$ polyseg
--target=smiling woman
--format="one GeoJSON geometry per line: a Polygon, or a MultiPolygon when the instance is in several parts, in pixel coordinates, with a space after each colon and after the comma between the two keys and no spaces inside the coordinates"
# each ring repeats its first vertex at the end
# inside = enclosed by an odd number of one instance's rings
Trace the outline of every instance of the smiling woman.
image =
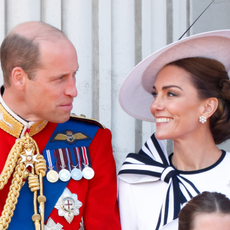
{"type": "Polygon", "coordinates": [[[203,105],[204,101],[198,98],[198,93],[196,89],[192,84],[187,71],[174,65],[168,65],[159,72],[154,88],[155,95],[154,96],[154,101],[151,106],[151,112],[155,118],[157,130],[155,135],[157,139],[171,139],[175,141],[179,141],[179,139],[184,137],[188,132],[190,136],[199,137],[196,135],[201,135],[200,128],[204,128],[200,124],[197,118],[203,114],[203,105]],[[194,98],[191,100],[189,99],[194,98]]]}
{"type": "Polygon", "coordinates": [[[196,35],[171,44],[156,52],[136,66],[126,79],[121,88],[119,97],[121,106],[127,113],[138,119],[156,122],[156,131],[137,154],[131,152],[127,157],[119,173],[119,197],[121,221],[123,230],[135,229],[139,230],[162,229],[177,229],[177,226],[168,224],[177,217],[183,204],[198,194],[204,191],[215,191],[223,193],[230,197],[230,190],[228,185],[230,180],[230,172],[229,166],[230,162],[230,154],[218,149],[216,145],[230,138],[230,83],[228,73],[230,69],[230,30],[216,31],[196,35]],[[174,151],[168,156],[164,139],[170,139],[174,141],[174,151]]]}

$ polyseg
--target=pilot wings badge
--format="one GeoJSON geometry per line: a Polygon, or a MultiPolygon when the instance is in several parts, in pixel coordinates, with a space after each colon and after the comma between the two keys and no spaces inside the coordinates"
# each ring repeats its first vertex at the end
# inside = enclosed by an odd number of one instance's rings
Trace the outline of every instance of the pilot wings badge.
{"type": "Polygon", "coordinates": [[[56,133],[52,136],[51,141],[51,142],[62,141],[63,141],[68,144],[74,144],[78,141],[83,140],[89,140],[92,138],[86,134],[82,132],[75,132],[75,133],[71,130],[65,130],[61,133],[56,133]]]}

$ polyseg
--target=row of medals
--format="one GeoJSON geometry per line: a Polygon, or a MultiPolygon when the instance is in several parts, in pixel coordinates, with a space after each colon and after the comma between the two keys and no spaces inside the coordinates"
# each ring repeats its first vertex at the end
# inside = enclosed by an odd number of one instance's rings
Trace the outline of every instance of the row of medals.
{"type": "Polygon", "coordinates": [[[90,167],[86,165],[82,171],[79,169],[75,167],[70,171],[64,168],[59,171],[59,173],[56,171],[52,169],[50,169],[48,173],[46,175],[47,180],[52,183],[54,183],[58,181],[59,179],[64,182],[66,182],[70,180],[71,178],[77,181],[81,180],[82,178],[82,177],[88,180],[92,179],[94,176],[94,170],[90,167]]]}

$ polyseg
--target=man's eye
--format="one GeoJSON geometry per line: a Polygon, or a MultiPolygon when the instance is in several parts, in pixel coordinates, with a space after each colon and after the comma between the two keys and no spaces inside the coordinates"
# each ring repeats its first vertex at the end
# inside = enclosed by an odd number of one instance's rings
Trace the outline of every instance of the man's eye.
{"type": "Polygon", "coordinates": [[[62,76],[58,78],[58,80],[62,80],[66,77],[64,76],[62,76]]]}

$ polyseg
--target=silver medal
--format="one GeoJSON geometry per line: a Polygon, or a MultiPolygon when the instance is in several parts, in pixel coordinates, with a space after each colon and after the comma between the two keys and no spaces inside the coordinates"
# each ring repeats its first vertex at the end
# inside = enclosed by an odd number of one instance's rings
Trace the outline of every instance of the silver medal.
{"type": "Polygon", "coordinates": [[[76,168],[74,168],[71,172],[71,177],[75,180],[77,181],[82,179],[82,173],[80,169],[76,168]]]}
{"type": "Polygon", "coordinates": [[[93,178],[95,173],[94,172],[94,171],[91,167],[87,166],[86,165],[82,172],[82,174],[85,179],[89,180],[93,178]]]}
{"type": "Polygon", "coordinates": [[[54,183],[58,181],[59,177],[58,173],[54,170],[51,169],[46,175],[47,180],[52,183],[54,183]]]}
{"type": "Polygon", "coordinates": [[[66,169],[61,169],[59,172],[59,177],[61,181],[66,182],[70,180],[71,176],[70,172],[66,169]]]}

